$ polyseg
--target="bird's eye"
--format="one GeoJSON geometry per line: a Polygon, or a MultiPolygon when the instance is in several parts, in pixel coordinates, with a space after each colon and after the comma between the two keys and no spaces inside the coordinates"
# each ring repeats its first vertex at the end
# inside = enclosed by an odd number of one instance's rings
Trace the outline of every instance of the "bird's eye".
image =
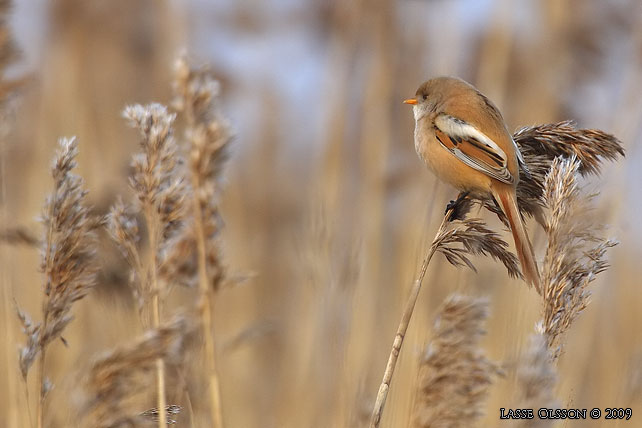
{"type": "Polygon", "coordinates": [[[427,94],[423,94],[423,100],[425,101],[427,98],[428,97],[427,94]]]}

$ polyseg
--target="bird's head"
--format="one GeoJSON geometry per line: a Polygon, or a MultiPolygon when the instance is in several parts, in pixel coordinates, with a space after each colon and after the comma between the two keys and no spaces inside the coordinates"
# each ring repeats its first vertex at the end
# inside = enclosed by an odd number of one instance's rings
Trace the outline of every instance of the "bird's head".
{"type": "Polygon", "coordinates": [[[437,77],[423,83],[417,90],[414,98],[410,98],[403,101],[406,104],[412,105],[415,119],[417,121],[430,113],[438,111],[437,110],[447,98],[463,90],[470,90],[471,86],[462,80],[454,77],[437,77]]]}

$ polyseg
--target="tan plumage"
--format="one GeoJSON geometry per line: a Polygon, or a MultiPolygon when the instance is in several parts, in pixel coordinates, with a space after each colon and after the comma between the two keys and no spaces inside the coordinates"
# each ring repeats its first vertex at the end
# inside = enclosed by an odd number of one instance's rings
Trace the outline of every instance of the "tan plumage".
{"type": "Polygon", "coordinates": [[[525,279],[540,292],[540,279],[532,247],[517,205],[516,191],[521,167],[528,175],[528,170],[518,149],[507,129],[501,114],[492,102],[471,85],[460,79],[448,77],[439,77],[423,83],[416,92],[415,98],[404,101],[413,105],[416,124],[415,131],[415,147],[419,155],[440,179],[477,198],[484,199],[494,198],[509,222],[525,279]]]}

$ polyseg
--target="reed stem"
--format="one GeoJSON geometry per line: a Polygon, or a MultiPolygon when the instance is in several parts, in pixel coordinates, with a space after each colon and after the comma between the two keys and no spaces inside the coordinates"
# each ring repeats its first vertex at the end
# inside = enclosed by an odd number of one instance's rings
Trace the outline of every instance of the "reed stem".
{"type": "Polygon", "coordinates": [[[379,427],[390,385],[407,330],[415,307],[428,266],[437,248],[436,242],[438,237],[443,233],[448,223],[453,210],[451,207],[446,213],[432,243],[425,256],[418,276],[412,287],[401,318],[393,343],[386,367],[381,384],[379,388],[370,422],[370,428],[375,428],[379,427]]]}
{"type": "Polygon", "coordinates": [[[206,360],[208,365],[208,369],[211,421],[214,428],[223,428],[222,409],[220,395],[220,386],[217,369],[214,339],[214,333],[212,327],[212,316],[213,294],[208,280],[206,250],[205,233],[200,203],[197,194],[201,183],[195,171],[192,178],[194,189],[193,206],[198,256],[198,268],[200,297],[199,306],[203,331],[206,360]]]}
{"type": "MultiPolygon", "coordinates": [[[[148,228],[150,249],[149,264],[150,285],[152,294],[152,328],[159,329],[161,322],[161,303],[159,283],[157,277],[156,267],[157,263],[156,257],[157,253],[157,227],[156,218],[152,212],[153,208],[149,202],[145,207],[145,215],[148,228]]],[[[157,395],[158,421],[158,428],[167,428],[165,377],[164,363],[162,358],[156,359],[157,395]]]]}

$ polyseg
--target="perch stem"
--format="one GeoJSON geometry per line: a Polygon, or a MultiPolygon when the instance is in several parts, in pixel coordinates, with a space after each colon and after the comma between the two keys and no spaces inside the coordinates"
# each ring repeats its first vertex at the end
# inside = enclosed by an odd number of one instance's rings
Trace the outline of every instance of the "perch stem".
{"type": "Polygon", "coordinates": [[[437,248],[436,240],[442,233],[447,225],[454,208],[451,207],[447,210],[435,237],[425,256],[418,276],[414,282],[404,308],[402,315],[393,343],[386,367],[381,384],[379,388],[370,422],[370,428],[375,428],[379,427],[390,385],[407,330],[415,307],[428,266],[437,248]]]}

